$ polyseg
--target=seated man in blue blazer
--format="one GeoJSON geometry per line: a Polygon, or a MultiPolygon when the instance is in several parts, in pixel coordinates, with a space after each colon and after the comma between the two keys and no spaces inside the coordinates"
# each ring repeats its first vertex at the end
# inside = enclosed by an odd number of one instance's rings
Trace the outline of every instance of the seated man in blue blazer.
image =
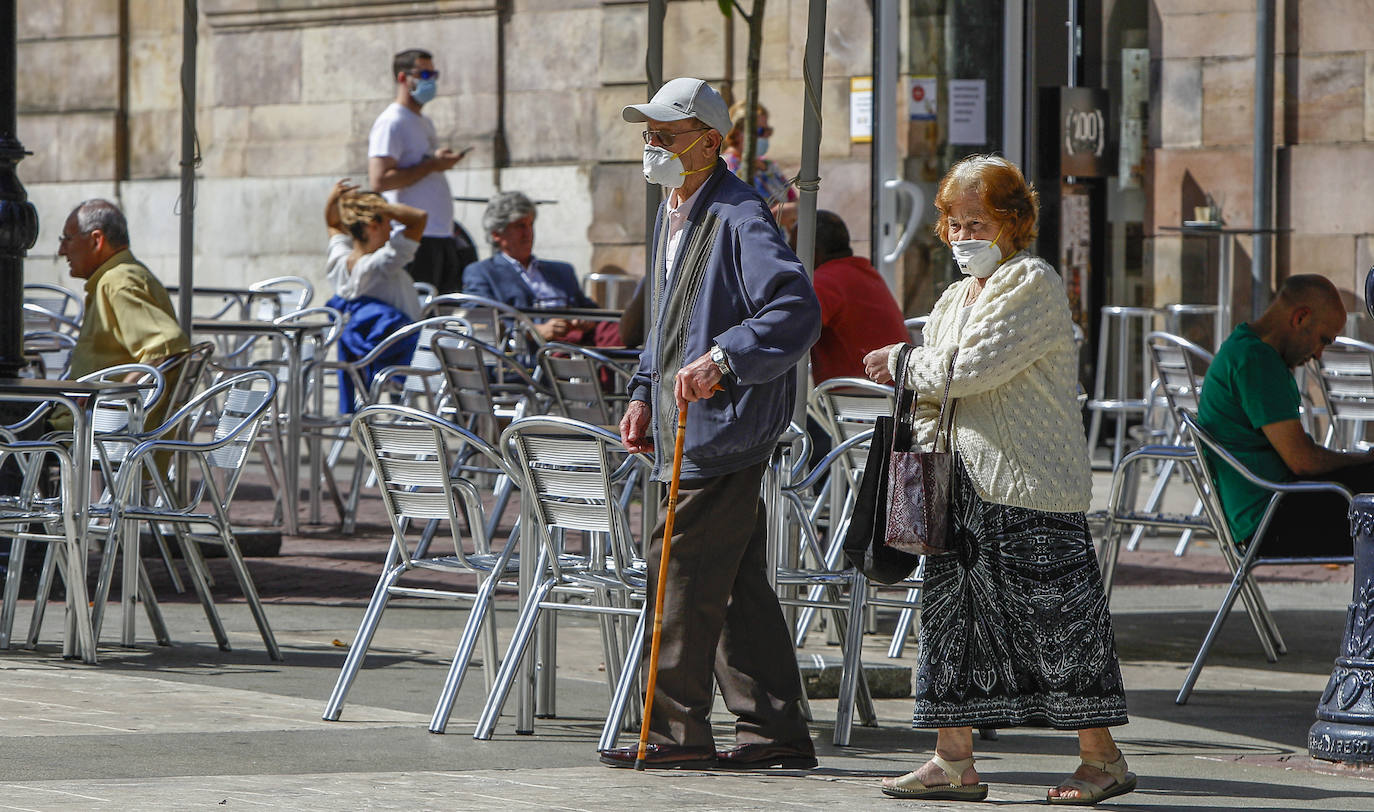
{"type": "MultiPolygon", "coordinates": [[[[501,192],[490,199],[483,217],[483,226],[493,247],[493,257],[468,265],[463,272],[463,292],[508,304],[521,309],[573,307],[594,308],[599,306],[582,292],[572,266],[568,263],[539,259],[533,256],[535,205],[525,194],[517,191],[501,192]]],[[[569,336],[585,327],[581,323],[555,317],[536,326],[546,340],[577,341],[581,336],[569,336]]]]}

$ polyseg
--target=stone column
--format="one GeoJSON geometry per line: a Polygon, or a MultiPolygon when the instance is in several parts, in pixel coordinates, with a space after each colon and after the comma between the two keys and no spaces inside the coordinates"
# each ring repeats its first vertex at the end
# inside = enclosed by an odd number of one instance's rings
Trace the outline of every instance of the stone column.
{"type": "Polygon", "coordinates": [[[1317,721],[1309,730],[1309,753],[1313,758],[1361,764],[1374,762],[1374,494],[1356,495],[1351,512],[1355,557],[1353,593],[1348,609],[1345,635],[1331,676],[1316,711],[1317,721]]]}
{"type": "Polygon", "coordinates": [[[38,230],[37,213],[16,173],[16,166],[27,154],[16,135],[17,107],[16,90],[17,0],[0,0],[0,376],[15,376],[24,365],[22,350],[23,316],[23,257],[36,241],[38,230]]]}

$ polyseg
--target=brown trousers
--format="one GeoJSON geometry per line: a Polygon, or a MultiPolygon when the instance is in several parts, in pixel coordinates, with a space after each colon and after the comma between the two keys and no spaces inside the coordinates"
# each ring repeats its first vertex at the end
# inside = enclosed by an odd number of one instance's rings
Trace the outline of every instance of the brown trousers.
{"type": "MultiPolygon", "coordinates": [[[[669,565],[650,738],[654,743],[712,747],[711,713],[713,672],[728,710],[736,715],[736,739],[739,744],[769,742],[810,746],[809,732],[802,711],[802,685],[789,630],[766,570],[767,523],[759,491],[764,464],[715,478],[681,482],[669,565]]],[[[661,522],[652,537],[649,555],[650,595],[655,595],[664,527],[661,522]]],[[[643,668],[649,670],[649,648],[646,640],[643,668]]],[[[651,601],[646,629],[652,629],[653,606],[651,601]]]]}

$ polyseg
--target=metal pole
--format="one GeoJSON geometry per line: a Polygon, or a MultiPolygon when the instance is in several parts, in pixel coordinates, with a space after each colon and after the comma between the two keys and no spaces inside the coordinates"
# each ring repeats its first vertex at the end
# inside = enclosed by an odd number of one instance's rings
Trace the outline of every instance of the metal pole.
{"type": "Polygon", "coordinates": [[[182,101],[180,216],[179,316],[183,331],[189,336],[191,332],[193,277],[193,241],[195,197],[195,169],[198,162],[195,121],[196,99],[196,62],[198,7],[197,0],[183,0],[183,51],[181,75],[182,101]]]}
{"type": "MultiPolygon", "coordinates": [[[[647,48],[645,65],[646,73],[646,101],[652,98],[663,83],[663,51],[664,21],[666,14],[666,0],[649,0],[648,8],[647,48]]],[[[661,187],[646,182],[645,215],[645,231],[646,263],[652,260],[653,243],[653,231],[659,205],[662,198],[661,187]]],[[[645,273],[647,279],[652,270],[646,264],[645,273]]],[[[646,303],[652,297],[646,297],[646,303]]]]}
{"type": "Polygon", "coordinates": [[[871,195],[873,200],[871,230],[873,263],[893,291],[897,290],[895,259],[887,261],[897,243],[896,222],[897,202],[896,191],[886,183],[898,177],[898,153],[896,141],[896,83],[898,51],[899,9],[897,0],[874,0],[872,7],[873,20],[872,141],[871,195]]]}
{"type": "MultiPolygon", "coordinates": [[[[1253,228],[1259,231],[1273,226],[1274,70],[1275,28],[1273,0],[1256,0],[1256,16],[1255,101],[1253,171],[1253,228]]],[[[1273,243],[1271,234],[1256,233],[1252,241],[1252,273],[1251,317],[1257,317],[1269,304],[1269,272],[1273,243]]]]}
{"type": "Polygon", "coordinates": [[[28,154],[17,137],[17,99],[16,88],[17,66],[17,0],[0,0],[0,296],[10,303],[0,308],[0,376],[13,377],[23,368],[23,258],[38,236],[38,216],[35,208],[27,199],[26,191],[16,172],[17,164],[28,154]]]}
{"type": "MultiPolygon", "coordinates": [[[[797,253],[809,275],[814,275],[815,229],[818,190],[820,185],[819,166],[819,153],[822,130],[822,97],[826,4],[825,0],[810,0],[803,68],[804,88],[801,163],[796,182],[799,193],[797,208],[797,253]]],[[[806,406],[810,383],[804,359],[798,368],[798,391],[794,411],[794,419],[801,427],[806,425],[806,406]]]]}
{"type": "MultiPolygon", "coordinates": [[[[647,46],[645,67],[646,71],[646,101],[650,100],[663,84],[663,32],[666,13],[666,0],[648,0],[647,46]]],[[[650,285],[643,299],[646,338],[652,328],[654,317],[653,275],[654,229],[658,209],[662,196],[661,187],[645,181],[645,224],[644,228],[645,262],[643,284],[650,285]]],[[[649,490],[646,480],[646,498],[649,490]]]]}

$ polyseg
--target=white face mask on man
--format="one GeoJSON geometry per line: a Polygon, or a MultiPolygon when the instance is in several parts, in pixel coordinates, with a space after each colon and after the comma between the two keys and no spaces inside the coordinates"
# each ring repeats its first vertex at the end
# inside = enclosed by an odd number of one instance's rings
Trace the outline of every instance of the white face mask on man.
{"type": "Polygon", "coordinates": [[[686,171],[680,158],[707,134],[704,133],[680,152],[674,153],[663,147],[652,145],[645,145],[643,152],[643,174],[649,182],[672,190],[683,186],[685,176],[712,169],[715,165],[709,164],[701,169],[686,171]]]}
{"type": "Polygon", "coordinates": [[[979,279],[986,279],[1002,264],[1002,251],[997,245],[1001,230],[992,241],[984,240],[963,240],[951,242],[950,247],[955,261],[964,273],[979,279]]]}

